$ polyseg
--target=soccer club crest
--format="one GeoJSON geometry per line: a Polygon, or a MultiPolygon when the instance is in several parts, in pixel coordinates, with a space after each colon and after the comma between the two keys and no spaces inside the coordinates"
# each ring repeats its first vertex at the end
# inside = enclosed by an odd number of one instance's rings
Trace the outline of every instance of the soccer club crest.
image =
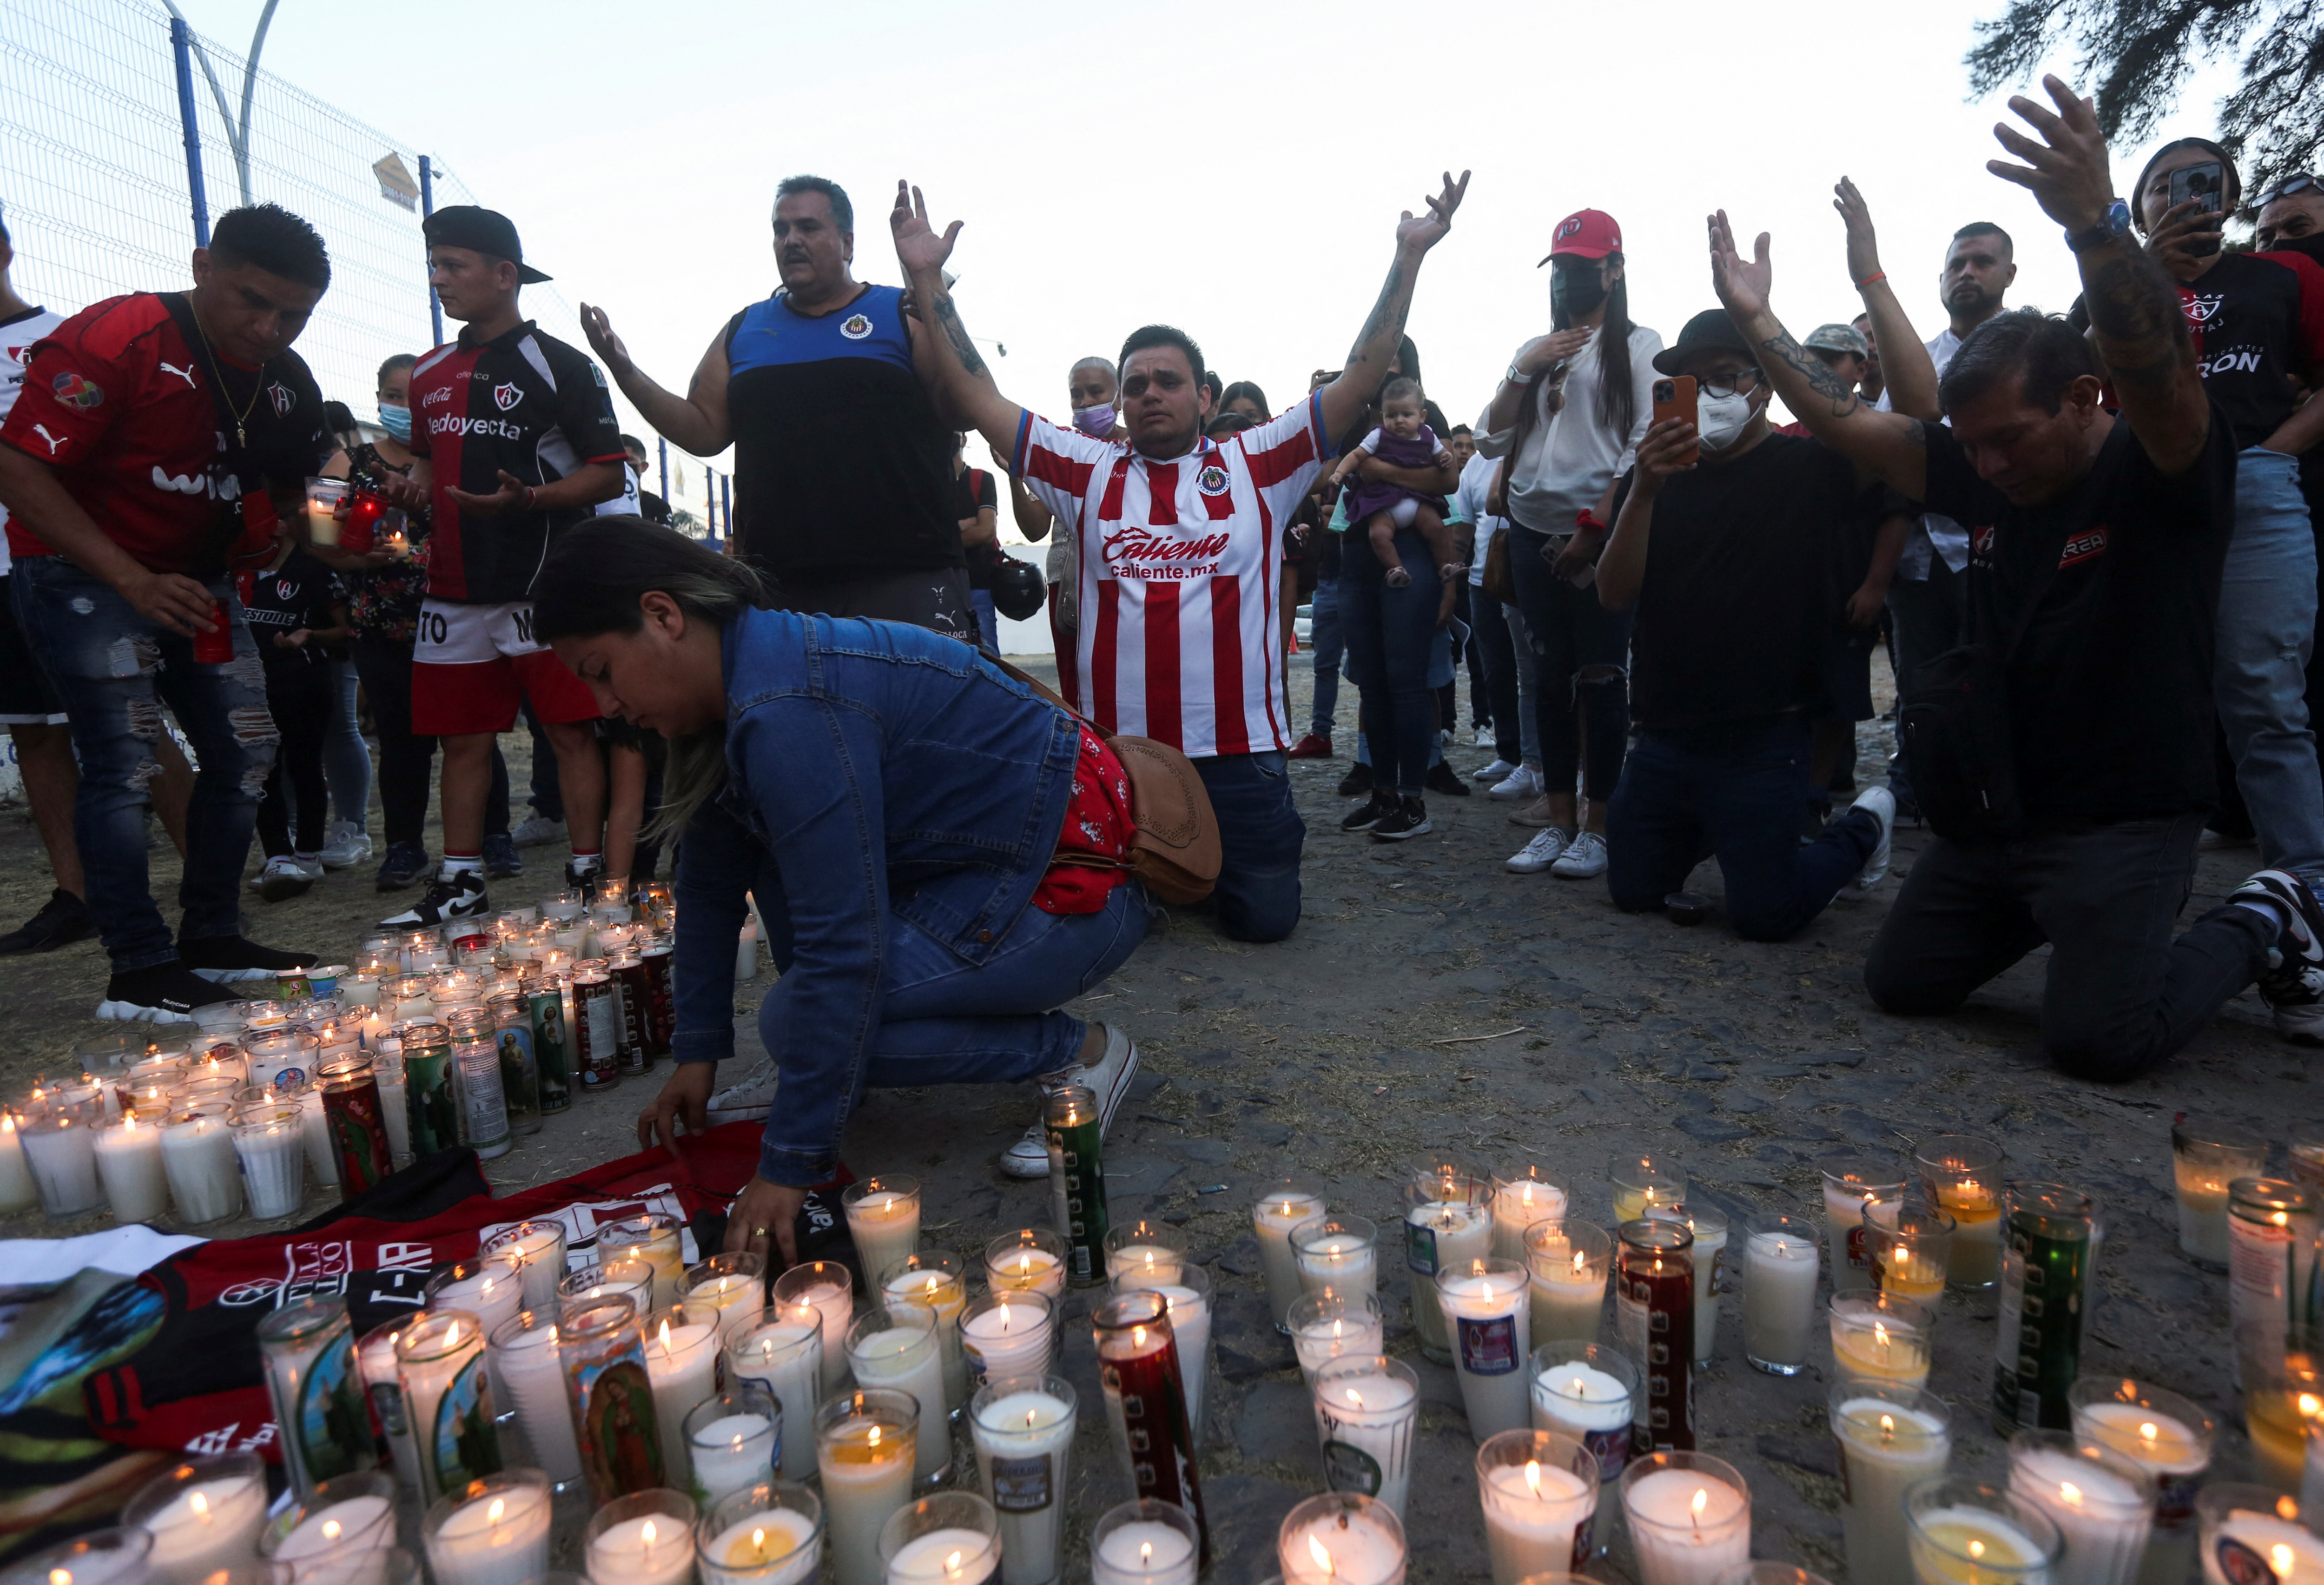
{"type": "Polygon", "coordinates": [[[100,405],[105,398],[101,388],[79,374],[68,372],[59,374],[52,382],[52,391],[60,403],[78,411],[89,411],[100,405]]]}
{"type": "Polygon", "coordinates": [[[872,325],[868,317],[857,311],[844,320],[840,328],[842,335],[849,339],[859,340],[868,338],[872,334],[872,325]]]}
{"type": "Polygon", "coordinates": [[[1218,496],[1226,494],[1230,487],[1230,479],[1225,468],[1216,464],[1211,464],[1203,468],[1197,477],[1198,489],[1205,496],[1218,496]]]}
{"type": "Polygon", "coordinates": [[[273,409],[279,416],[287,416],[295,405],[296,398],[294,393],[279,381],[269,384],[268,392],[273,409]]]}
{"type": "Polygon", "coordinates": [[[493,387],[492,394],[497,408],[503,412],[513,409],[521,401],[523,394],[520,388],[512,383],[503,383],[493,387]]]}

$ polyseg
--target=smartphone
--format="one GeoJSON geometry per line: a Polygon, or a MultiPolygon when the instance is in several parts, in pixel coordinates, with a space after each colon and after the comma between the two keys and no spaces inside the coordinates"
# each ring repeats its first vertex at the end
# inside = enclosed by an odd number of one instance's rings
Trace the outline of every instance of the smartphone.
{"type": "MultiPolygon", "coordinates": [[[[2170,172],[2169,203],[2174,208],[2191,201],[2213,216],[2223,213],[2224,170],[2220,163],[2214,162],[2181,167],[2170,172]]],[[[2192,256],[2206,256],[2218,253],[2221,243],[2217,237],[2188,245],[2185,251],[2192,256]]]]}
{"type": "MultiPolygon", "coordinates": [[[[1698,422],[1697,383],[1693,375],[1655,379],[1652,386],[1652,420],[1656,422],[1675,418],[1692,425],[1698,422]]],[[[1687,463],[1699,462],[1699,445],[1684,459],[1687,463]]]]}

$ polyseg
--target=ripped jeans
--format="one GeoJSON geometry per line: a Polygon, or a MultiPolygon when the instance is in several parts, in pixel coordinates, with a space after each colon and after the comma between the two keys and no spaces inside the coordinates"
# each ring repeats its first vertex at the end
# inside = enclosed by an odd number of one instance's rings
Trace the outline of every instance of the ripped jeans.
{"type": "Polygon", "coordinates": [[[228,579],[208,579],[212,594],[227,601],[235,658],[224,664],[194,662],[193,640],[159,628],[106,584],[58,555],[18,557],[10,583],[16,619],[65,702],[80,774],[73,828],[87,876],[88,901],[115,974],[172,962],[178,949],[150,890],[143,811],[157,766],[152,749],[164,728],[161,705],[166,703],[190,740],[198,772],[188,812],[188,849],[180,892],[182,940],[233,936],[240,932],[240,881],[250,848],[259,794],[274,760],[279,734],[267,707],[262,665],[228,579]]]}

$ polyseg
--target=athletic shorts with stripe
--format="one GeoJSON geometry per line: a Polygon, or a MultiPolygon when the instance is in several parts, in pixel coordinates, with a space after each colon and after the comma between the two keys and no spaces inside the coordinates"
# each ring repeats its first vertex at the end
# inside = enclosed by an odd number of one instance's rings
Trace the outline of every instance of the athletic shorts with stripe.
{"type": "Polygon", "coordinates": [[[428,598],[418,618],[412,678],[412,731],[424,736],[498,733],[513,728],[521,699],[530,699],[538,719],[551,724],[595,719],[599,713],[593,693],[549,648],[533,642],[530,603],[462,604],[428,598]]]}

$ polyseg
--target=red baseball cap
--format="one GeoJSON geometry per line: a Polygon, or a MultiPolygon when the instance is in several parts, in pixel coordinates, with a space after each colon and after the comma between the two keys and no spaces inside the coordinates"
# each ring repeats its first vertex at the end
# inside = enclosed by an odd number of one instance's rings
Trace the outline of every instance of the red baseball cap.
{"type": "Polygon", "coordinates": [[[1582,209],[1562,219],[1554,230],[1552,251],[1536,267],[1557,256],[1568,255],[1595,259],[1623,250],[1618,224],[1609,215],[1596,209],[1582,209]]]}

